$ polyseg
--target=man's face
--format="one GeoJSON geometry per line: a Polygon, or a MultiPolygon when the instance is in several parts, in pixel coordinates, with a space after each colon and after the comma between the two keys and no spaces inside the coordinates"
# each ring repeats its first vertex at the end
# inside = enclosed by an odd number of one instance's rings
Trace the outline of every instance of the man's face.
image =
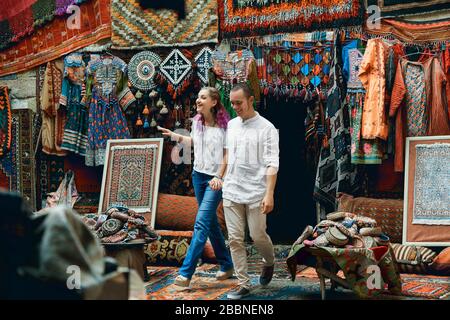
{"type": "Polygon", "coordinates": [[[244,118],[250,114],[252,109],[253,109],[253,96],[252,96],[248,98],[246,97],[243,90],[239,89],[240,90],[232,91],[230,93],[230,98],[231,104],[233,108],[239,117],[244,118]]]}

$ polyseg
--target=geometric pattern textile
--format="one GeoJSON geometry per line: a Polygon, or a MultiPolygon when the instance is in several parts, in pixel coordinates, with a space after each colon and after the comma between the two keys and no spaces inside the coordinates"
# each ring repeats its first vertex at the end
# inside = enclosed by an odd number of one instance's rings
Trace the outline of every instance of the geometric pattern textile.
{"type": "Polygon", "coordinates": [[[276,50],[266,50],[266,63],[267,81],[269,84],[278,83],[289,86],[296,86],[301,85],[305,87],[309,85],[319,88],[328,84],[331,69],[332,57],[330,48],[310,49],[305,47],[304,51],[294,50],[291,51],[285,50],[280,51],[276,50]]]}
{"type": "Polygon", "coordinates": [[[58,58],[64,55],[98,42],[99,40],[111,37],[111,27],[110,0],[91,0],[80,5],[80,18],[81,24],[79,29],[70,29],[67,25],[67,19],[63,17],[57,17],[50,23],[36,30],[32,36],[23,39],[12,47],[1,52],[0,57],[0,76],[28,70],[58,58]]]}
{"type": "Polygon", "coordinates": [[[149,51],[145,51],[137,54],[132,57],[128,65],[128,76],[131,83],[134,87],[140,90],[150,90],[157,86],[153,81],[154,77],[156,73],[156,69],[161,62],[161,58],[156,54],[149,51]]]}
{"type": "Polygon", "coordinates": [[[109,188],[109,206],[114,205],[123,205],[133,207],[151,207],[152,199],[151,179],[155,169],[155,163],[156,159],[155,155],[156,145],[149,145],[147,146],[135,146],[131,147],[121,146],[115,146],[111,148],[111,160],[113,168],[109,188]]]}
{"type": "Polygon", "coordinates": [[[450,144],[446,143],[422,144],[416,145],[416,165],[414,190],[413,224],[440,225],[450,225],[450,144]]]}
{"type": "Polygon", "coordinates": [[[191,70],[192,66],[191,62],[186,58],[180,50],[174,49],[163,61],[160,66],[160,71],[174,87],[177,87],[185,78],[191,70]]]}
{"type": "Polygon", "coordinates": [[[299,32],[331,28],[337,28],[362,25],[364,13],[364,5],[362,0],[305,0],[301,1],[283,0],[268,0],[264,1],[242,0],[218,0],[220,25],[220,29],[225,38],[263,35],[288,32],[299,32]]]}
{"type": "Polygon", "coordinates": [[[212,66],[211,58],[212,56],[212,50],[208,47],[204,47],[197,55],[195,58],[195,62],[198,68],[197,73],[198,76],[205,86],[206,85],[207,85],[209,81],[209,70],[212,66]]]}
{"type": "Polygon", "coordinates": [[[11,118],[11,108],[8,93],[8,87],[0,87],[0,157],[4,156],[6,152],[10,149],[11,143],[11,125],[12,121],[11,118]]]}
{"type": "Polygon", "coordinates": [[[69,6],[79,4],[87,0],[24,0],[20,1],[14,0],[2,0],[2,11],[0,14],[0,50],[7,48],[14,42],[16,42],[34,32],[34,29],[52,21],[55,16],[62,16],[72,12],[66,12],[69,6]]]}
{"type": "Polygon", "coordinates": [[[405,77],[406,93],[407,115],[407,136],[422,136],[426,135],[428,124],[428,119],[426,111],[427,107],[427,101],[424,74],[422,67],[411,63],[407,65],[405,77]]]}
{"type": "Polygon", "coordinates": [[[435,0],[431,1],[425,0],[368,0],[367,6],[376,5],[381,12],[381,18],[398,17],[408,15],[429,13],[433,12],[442,11],[442,12],[450,10],[450,2],[447,0],[435,0]]]}
{"type": "Polygon", "coordinates": [[[197,45],[205,43],[217,43],[218,33],[217,0],[185,0],[186,15],[185,19],[180,19],[174,11],[165,9],[159,10],[147,9],[143,9],[140,5],[138,0],[112,0],[111,10],[112,26],[112,43],[114,49],[146,49],[154,47],[168,47],[181,46],[185,47],[197,45]]]}

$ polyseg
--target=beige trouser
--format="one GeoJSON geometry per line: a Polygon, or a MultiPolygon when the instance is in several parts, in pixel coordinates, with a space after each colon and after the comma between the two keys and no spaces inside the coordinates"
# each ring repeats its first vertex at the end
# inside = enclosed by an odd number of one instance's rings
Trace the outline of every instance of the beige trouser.
{"type": "Polygon", "coordinates": [[[240,286],[250,289],[250,278],[248,274],[247,254],[244,241],[246,224],[248,224],[250,235],[258,251],[263,258],[264,266],[274,266],[274,248],[270,237],[266,232],[266,215],[260,212],[260,202],[253,204],[239,204],[223,198],[224,213],[227,227],[230,250],[236,275],[240,286]]]}

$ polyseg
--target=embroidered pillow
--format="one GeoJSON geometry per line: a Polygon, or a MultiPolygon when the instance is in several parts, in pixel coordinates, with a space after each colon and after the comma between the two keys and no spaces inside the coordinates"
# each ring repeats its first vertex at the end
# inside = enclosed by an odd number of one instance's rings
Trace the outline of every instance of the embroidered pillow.
{"type": "Polygon", "coordinates": [[[430,269],[430,265],[436,257],[436,253],[430,249],[424,247],[416,246],[410,246],[398,244],[391,244],[397,264],[398,268],[401,273],[407,273],[424,274],[428,273],[430,269]]]}

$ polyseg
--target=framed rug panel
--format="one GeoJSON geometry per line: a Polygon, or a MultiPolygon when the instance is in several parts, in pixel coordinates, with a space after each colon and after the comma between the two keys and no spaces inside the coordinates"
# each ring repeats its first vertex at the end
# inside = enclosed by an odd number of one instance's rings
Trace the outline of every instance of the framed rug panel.
{"type": "Polygon", "coordinates": [[[430,136],[426,137],[407,137],[406,144],[404,206],[403,244],[427,246],[450,246],[450,136],[430,136]]]}
{"type": "Polygon", "coordinates": [[[103,174],[98,213],[104,212],[113,205],[125,206],[137,212],[146,213],[146,219],[151,223],[151,227],[154,228],[156,216],[157,200],[160,176],[163,145],[163,138],[154,138],[152,139],[130,139],[108,140],[106,151],[106,156],[103,174]]]}

